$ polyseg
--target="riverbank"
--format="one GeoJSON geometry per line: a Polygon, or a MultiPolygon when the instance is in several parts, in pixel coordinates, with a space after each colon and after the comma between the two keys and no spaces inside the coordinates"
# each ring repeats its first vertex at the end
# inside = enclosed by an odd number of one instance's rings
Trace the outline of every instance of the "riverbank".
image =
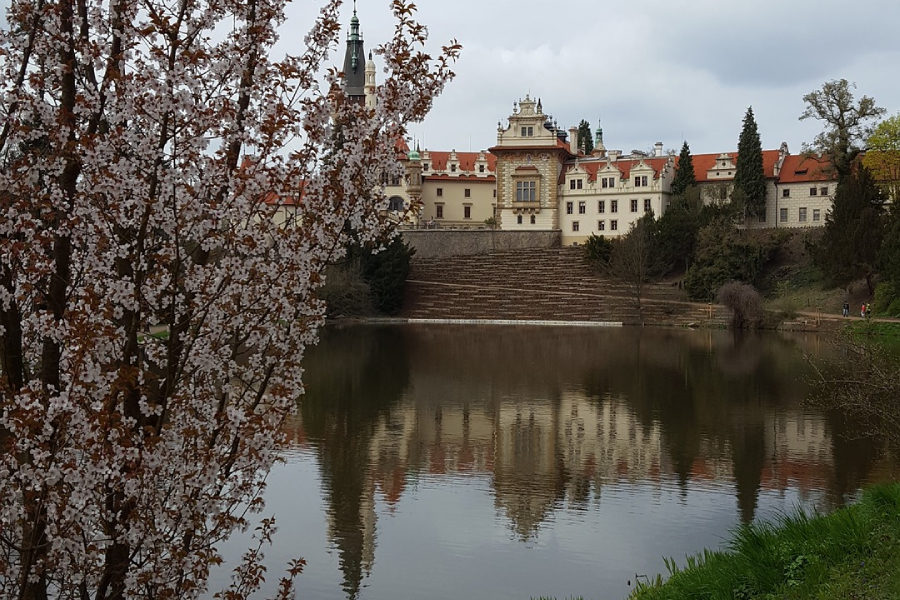
{"type": "Polygon", "coordinates": [[[640,581],[628,600],[734,600],[776,599],[797,600],[845,600],[849,599],[884,600],[900,598],[900,483],[873,487],[865,491],[860,502],[825,516],[810,517],[802,514],[786,517],[776,524],[755,524],[735,531],[727,551],[706,551],[685,561],[667,560],[671,572],[665,582],[659,577],[654,581],[640,581]]]}

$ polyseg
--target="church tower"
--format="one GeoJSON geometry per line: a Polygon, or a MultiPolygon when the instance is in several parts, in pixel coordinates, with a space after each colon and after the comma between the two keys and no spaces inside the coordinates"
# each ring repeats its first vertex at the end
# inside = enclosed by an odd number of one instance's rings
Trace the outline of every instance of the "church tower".
{"type": "MultiPolygon", "coordinates": [[[[348,37],[343,69],[344,79],[344,92],[348,100],[361,104],[365,104],[367,87],[366,74],[367,66],[363,40],[360,30],[360,26],[356,11],[355,1],[350,31],[348,37]]],[[[374,87],[374,71],[371,78],[374,87]]]]}

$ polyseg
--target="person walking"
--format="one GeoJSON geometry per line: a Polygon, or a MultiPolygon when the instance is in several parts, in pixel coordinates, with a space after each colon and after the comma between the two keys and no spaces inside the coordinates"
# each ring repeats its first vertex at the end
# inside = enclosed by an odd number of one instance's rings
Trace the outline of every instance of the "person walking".
{"type": "Polygon", "coordinates": [[[849,315],[849,307],[850,309],[849,303],[846,299],[843,303],[843,308],[842,313],[843,317],[848,317],[849,315]]]}

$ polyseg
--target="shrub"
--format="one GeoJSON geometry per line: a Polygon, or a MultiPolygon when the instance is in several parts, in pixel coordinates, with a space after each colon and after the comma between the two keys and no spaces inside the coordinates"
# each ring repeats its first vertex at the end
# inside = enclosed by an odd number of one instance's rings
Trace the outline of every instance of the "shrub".
{"type": "Polygon", "coordinates": [[[604,270],[609,264],[612,251],[613,243],[601,235],[592,234],[586,241],[583,247],[584,258],[590,265],[599,270],[604,270]]]}
{"type": "Polygon", "coordinates": [[[743,329],[756,328],[763,324],[765,313],[763,306],[763,299],[757,290],[751,285],[737,281],[731,281],[720,288],[717,293],[717,301],[732,311],[732,328],[737,329],[743,329]]]}
{"type": "Polygon", "coordinates": [[[877,284],[875,291],[873,305],[873,310],[875,314],[896,317],[900,316],[900,287],[894,281],[884,281],[877,284]]]}

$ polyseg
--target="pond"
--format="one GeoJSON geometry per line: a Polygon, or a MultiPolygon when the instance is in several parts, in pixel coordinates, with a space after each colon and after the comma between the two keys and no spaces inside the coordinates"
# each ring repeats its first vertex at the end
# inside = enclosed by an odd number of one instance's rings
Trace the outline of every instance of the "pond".
{"type": "MultiPolygon", "coordinates": [[[[838,349],[817,335],[743,334],[720,331],[554,327],[361,325],[328,328],[305,361],[308,390],[290,427],[291,449],[270,476],[265,515],[276,515],[280,529],[267,558],[273,588],[281,565],[298,556],[309,563],[298,581],[298,598],[394,600],[398,598],[524,600],[541,595],[623,600],[638,578],[665,572],[664,556],[683,564],[685,555],[724,545],[731,530],[742,522],[772,519],[799,506],[827,512],[852,500],[862,485],[895,478],[900,470],[869,441],[849,439],[845,420],[804,406],[810,372],[803,353],[842,360],[838,349]]],[[[226,556],[236,556],[243,540],[234,539],[224,549],[226,556]]]]}

